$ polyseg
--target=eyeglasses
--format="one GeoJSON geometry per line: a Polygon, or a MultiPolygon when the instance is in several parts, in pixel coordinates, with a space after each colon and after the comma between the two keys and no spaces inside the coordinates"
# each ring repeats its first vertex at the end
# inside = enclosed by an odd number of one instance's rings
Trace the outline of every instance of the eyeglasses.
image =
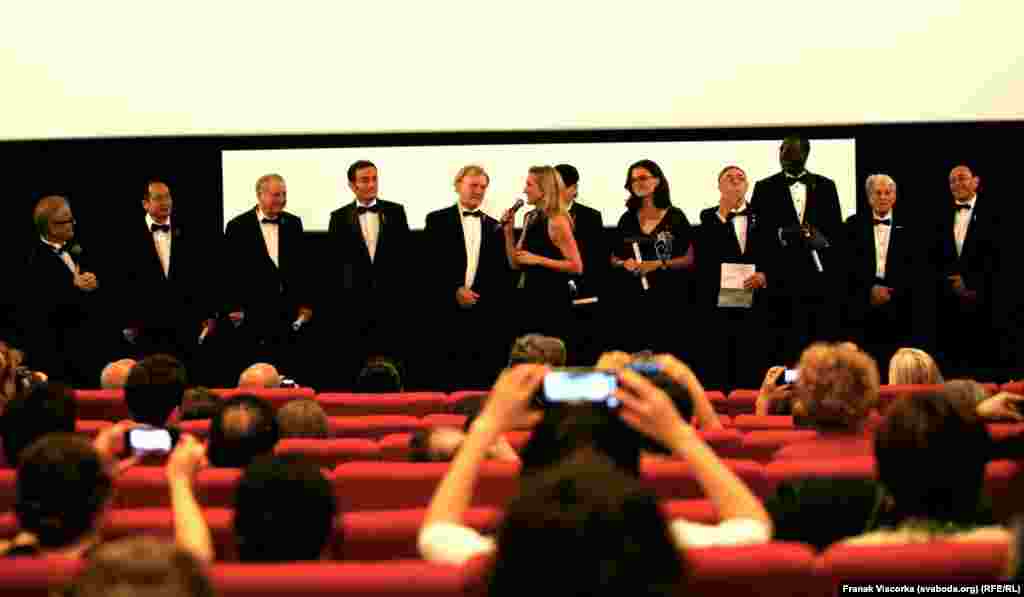
{"type": "Polygon", "coordinates": [[[52,224],[59,225],[72,224],[73,226],[77,222],[73,219],[67,219],[65,220],[54,220],[52,224]]]}
{"type": "Polygon", "coordinates": [[[633,184],[641,183],[645,183],[651,180],[654,180],[658,177],[650,176],[641,176],[637,177],[631,178],[630,183],[633,184]]]}

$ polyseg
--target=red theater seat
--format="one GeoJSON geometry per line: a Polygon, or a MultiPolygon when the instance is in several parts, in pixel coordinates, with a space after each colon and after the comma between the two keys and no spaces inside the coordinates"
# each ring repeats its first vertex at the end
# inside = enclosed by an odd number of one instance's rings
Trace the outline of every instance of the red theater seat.
{"type": "Polygon", "coordinates": [[[426,427],[451,427],[463,429],[467,418],[465,415],[461,415],[446,413],[435,413],[423,417],[423,422],[426,427]]]}
{"type": "Polygon", "coordinates": [[[427,427],[422,418],[404,415],[374,415],[358,417],[328,417],[329,432],[333,438],[368,438],[377,439],[390,434],[407,433],[427,427]]]}
{"type": "Polygon", "coordinates": [[[1024,381],[1017,381],[1003,384],[1000,388],[1001,391],[1004,391],[1019,394],[1024,394],[1024,381]]]}
{"type": "Polygon", "coordinates": [[[327,393],[318,395],[317,399],[329,416],[360,416],[392,414],[414,416],[418,417],[436,413],[442,413],[448,410],[447,396],[443,393],[431,392],[407,392],[403,393],[377,394],[327,393]]]}
{"type": "Polygon", "coordinates": [[[77,419],[119,421],[130,417],[127,405],[124,400],[124,392],[120,389],[112,389],[108,390],[74,390],[73,395],[77,405],[77,419]]]}
{"type": "Polygon", "coordinates": [[[785,430],[794,429],[793,416],[773,415],[738,415],[732,419],[732,427],[744,431],[771,430],[785,430]]]}
{"type": "MultiPolygon", "coordinates": [[[[132,467],[121,474],[115,481],[115,505],[119,508],[140,508],[169,507],[168,485],[165,470],[161,467],[132,467]]],[[[195,481],[194,489],[198,502],[205,507],[228,507],[233,504],[235,488],[241,476],[241,470],[230,468],[210,468],[199,472],[195,481]]]]}
{"type": "MultiPolygon", "coordinates": [[[[890,404],[902,396],[928,392],[938,392],[943,388],[942,384],[893,384],[880,386],[879,399],[879,409],[883,414],[890,404]]],[[[998,391],[998,384],[988,383],[982,384],[988,394],[991,395],[998,391]]]]}
{"type": "Polygon", "coordinates": [[[340,463],[352,461],[369,461],[380,460],[381,452],[376,442],[368,439],[352,438],[340,439],[286,439],[280,440],[275,448],[275,453],[280,454],[300,455],[324,468],[332,469],[340,463]]]}
{"type": "MultiPolygon", "coordinates": [[[[344,513],[342,534],[336,534],[336,543],[333,551],[337,559],[347,561],[397,560],[418,558],[417,537],[426,512],[425,508],[379,511],[355,511],[344,513]]],[[[494,534],[501,517],[501,510],[494,507],[478,507],[467,510],[462,519],[463,524],[487,534],[494,534]]]]}
{"type": "MultiPolygon", "coordinates": [[[[693,499],[706,497],[695,476],[690,465],[679,459],[669,459],[657,457],[644,457],[641,461],[641,477],[644,483],[654,491],[660,500],[693,499]]],[[[747,460],[733,460],[725,459],[725,464],[745,482],[755,494],[761,496],[765,495],[766,483],[761,464],[747,460]]]]}
{"type": "MultiPolygon", "coordinates": [[[[748,414],[752,415],[755,411],[756,398],[758,394],[758,390],[748,390],[739,389],[731,391],[727,398],[719,392],[716,397],[712,398],[712,404],[716,412],[734,417],[738,415],[748,414]]],[[[712,393],[707,393],[711,397],[712,393]]]]}
{"type": "Polygon", "coordinates": [[[740,455],[745,458],[764,462],[770,460],[781,447],[800,442],[804,442],[818,438],[818,431],[803,429],[788,429],[786,430],[766,430],[750,431],[742,435],[740,455]]]}
{"type": "MultiPolygon", "coordinates": [[[[333,481],[340,505],[343,511],[368,510],[389,510],[425,507],[429,502],[438,484],[448,468],[449,463],[380,462],[376,463],[354,462],[339,465],[334,471],[333,481]]],[[[518,491],[518,464],[494,461],[487,461],[482,464],[474,493],[473,504],[477,506],[504,506],[518,491]]]]}
{"type": "Polygon", "coordinates": [[[1007,522],[1016,514],[1024,513],[1024,461],[999,460],[988,463],[986,468],[985,489],[986,494],[991,498],[994,514],[997,520],[1007,522]]]}
{"type": "Polygon", "coordinates": [[[257,396],[266,400],[272,404],[275,409],[292,400],[301,398],[316,399],[316,393],[312,388],[304,387],[297,387],[295,388],[226,388],[210,389],[212,393],[223,399],[228,399],[240,394],[249,394],[257,396]]]}
{"type": "Polygon", "coordinates": [[[303,595],[314,597],[346,595],[380,597],[461,597],[463,593],[463,571],[461,567],[432,564],[420,561],[394,561],[390,562],[351,562],[343,563],[315,562],[280,564],[217,564],[212,569],[210,574],[219,597],[292,597],[303,595]]]}
{"type": "Polygon", "coordinates": [[[770,495],[780,483],[810,478],[874,479],[876,474],[874,457],[857,457],[845,459],[802,459],[787,461],[773,461],[765,465],[763,471],[768,487],[770,495]]]}
{"type": "Polygon", "coordinates": [[[685,550],[684,555],[689,582],[685,594],[706,596],[727,595],[731,597],[744,596],[823,596],[832,594],[826,582],[814,577],[815,551],[805,544],[779,542],[750,546],[724,547],[711,547],[685,550]]]}
{"type": "Polygon", "coordinates": [[[916,582],[970,581],[992,583],[1005,576],[1007,557],[1007,545],[945,542],[899,545],[863,546],[836,545],[826,550],[820,558],[822,572],[830,581],[831,586],[838,589],[841,581],[897,582],[901,581],[916,582]]]}
{"type": "Polygon", "coordinates": [[[0,595],[7,597],[46,597],[63,594],[62,591],[83,565],[82,560],[59,558],[18,558],[7,560],[8,565],[0,566],[0,595]]]}
{"type": "Polygon", "coordinates": [[[13,468],[2,468],[0,471],[0,512],[13,510],[16,500],[16,470],[13,468]]]}

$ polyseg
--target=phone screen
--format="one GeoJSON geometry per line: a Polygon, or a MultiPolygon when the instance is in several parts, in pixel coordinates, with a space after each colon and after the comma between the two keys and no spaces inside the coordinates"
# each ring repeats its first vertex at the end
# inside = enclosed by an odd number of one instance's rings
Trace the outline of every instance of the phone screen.
{"type": "Polygon", "coordinates": [[[129,448],[132,452],[141,453],[168,453],[173,449],[174,439],[171,432],[166,429],[137,429],[129,430],[127,438],[129,448]]]}
{"type": "Polygon", "coordinates": [[[617,380],[614,373],[602,371],[553,371],[545,376],[543,384],[543,401],[550,404],[587,402],[592,403],[603,403],[612,408],[618,407],[620,401],[612,395],[617,388],[617,380]]]}
{"type": "Polygon", "coordinates": [[[783,380],[785,384],[790,384],[794,383],[798,380],[799,376],[799,369],[785,369],[783,376],[783,380]]]}

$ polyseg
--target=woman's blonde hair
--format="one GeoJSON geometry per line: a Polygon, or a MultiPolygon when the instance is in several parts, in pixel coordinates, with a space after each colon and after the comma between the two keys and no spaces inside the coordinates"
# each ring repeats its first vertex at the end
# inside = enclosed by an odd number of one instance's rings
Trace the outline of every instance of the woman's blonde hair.
{"type": "Polygon", "coordinates": [[[900,348],[892,357],[889,364],[888,377],[888,384],[939,384],[943,383],[942,375],[933,358],[925,351],[914,348],[900,348]]]}
{"type": "Polygon", "coordinates": [[[557,215],[568,215],[566,196],[566,187],[560,175],[554,167],[548,166],[534,166],[529,169],[529,174],[536,177],[538,185],[544,194],[539,207],[549,219],[557,215]]]}

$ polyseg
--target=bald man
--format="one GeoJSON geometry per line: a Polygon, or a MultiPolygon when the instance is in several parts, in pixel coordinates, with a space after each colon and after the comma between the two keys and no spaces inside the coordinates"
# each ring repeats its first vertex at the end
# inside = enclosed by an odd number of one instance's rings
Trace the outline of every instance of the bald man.
{"type": "Polygon", "coordinates": [[[101,373],[100,380],[100,387],[103,389],[114,389],[123,388],[130,373],[136,362],[134,359],[127,358],[112,362],[105,366],[101,373]]]}
{"type": "Polygon", "coordinates": [[[281,380],[281,376],[273,365],[266,363],[256,363],[247,368],[240,376],[238,384],[239,388],[273,388],[280,387],[281,380]]]}

